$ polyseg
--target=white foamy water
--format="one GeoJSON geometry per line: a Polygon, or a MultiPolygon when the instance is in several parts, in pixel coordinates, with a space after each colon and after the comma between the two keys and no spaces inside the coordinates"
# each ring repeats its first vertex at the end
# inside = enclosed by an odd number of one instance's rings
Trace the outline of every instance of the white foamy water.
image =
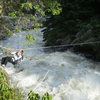
{"type": "MultiPolygon", "coordinates": [[[[9,64],[7,64],[6,68],[5,68],[8,73],[11,80],[12,85],[21,89],[23,93],[27,94],[30,90],[32,90],[42,95],[44,92],[48,92],[53,95],[53,100],[100,100],[100,64],[92,61],[89,61],[83,57],[80,56],[73,53],[69,51],[63,52],[45,53],[42,48],[40,49],[36,49],[37,47],[41,47],[43,44],[42,39],[42,35],[41,30],[39,30],[39,34],[35,34],[34,31],[30,31],[30,33],[34,34],[37,40],[31,47],[35,48],[34,49],[26,50],[24,50],[24,54],[28,56],[32,56],[34,60],[30,60],[25,57],[24,56],[24,60],[19,64],[19,68],[14,68],[13,65],[9,64]],[[25,70],[18,72],[18,70],[23,69],[25,70]]],[[[21,32],[20,34],[12,36],[8,40],[2,41],[1,45],[13,48],[24,48],[23,45],[24,40],[25,38],[25,34],[28,32],[21,32]]]]}

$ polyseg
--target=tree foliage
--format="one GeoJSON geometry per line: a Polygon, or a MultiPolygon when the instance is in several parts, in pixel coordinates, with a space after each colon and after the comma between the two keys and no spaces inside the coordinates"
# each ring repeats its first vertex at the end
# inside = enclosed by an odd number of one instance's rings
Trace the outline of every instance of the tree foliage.
{"type": "Polygon", "coordinates": [[[24,46],[28,46],[32,45],[35,40],[36,40],[34,36],[32,34],[28,33],[26,35],[25,41],[26,40],[24,44],[24,46]]]}
{"type": "Polygon", "coordinates": [[[22,100],[23,97],[22,94],[15,89],[10,87],[10,83],[8,82],[7,77],[5,73],[1,71],[1,68],[0,71],[0,100],[22,100]]]}
{"type": "Polygon", "coordinates": [[[55,15],[59,14],[61,10],[61,6],[60,5],[59,0],[14,0],[16,1],[10,0],[1,0],[0,6],[2,7],[2,14],[5,15],[9,15],[9,13],[14,12],[18,13],[17,14],[17,15],[22,13],[26,14],[26,13],[30,14],[29,13],[34,15],[34,12],[38,12],[37,15],[39,13],[43,15],[45,15],[45,12],[50,12],[55,15]]]}
{"type": "MultiPolygon", "coordinates": [[[[10,0],[1,0],[0,3],[0,21],[2,21],[1,15],[2,16],[8,16],[6,17],[5,17],[4,22],[6,19],[6,23],[2,23],[0,26],[1,27],[0,34],[1,34],[0,37],[3,38],[1,37],[5,38],[7,36],[12,35],[12,33],[21,31],[21,29],[33,28],[35,32],[37,32],[37,28],[41,27],[42,26],[41,23],[43,19],[43,17],[45,18],[49,14],[57,15],[60,14],[61,10],[61,6],[60,5],[59,0],[14,0],[16,1],[10,0]],[[26,17],[29,21],[30,19],[30,23],[29,24],[27,20],[24,20],[26,17]],[[10,19],[10,24],[9,22],[10,19]],[[7,21],[8,19],[8,23],[7,21]],[[17,22],[19,23],[16,23],[17,22]],[[28,26],[30,27],[27,27],[28,26]]],[[[32,44],[33,38],[29,38],[32,39],[29,44],[32,44]]]]}
{"type": "Polygon", "coordinates": [[[100,19],[99,21],[100,16],[100,12],[98,10],[100,7],[96,5],[100,4],[100,2],[97,0],[81,0],[83,1],[76,0],[72,1],[66,0],[65,1],[61,1],[62,11],[60,15],[54,16],[51,15],[49,18],[48,17],[45,23],[44,22],[44,27],[48,27],[43,30],[44,34],[44,41],[46,42],[46,46],[47,45],[62,44],[63,40],[67,38],[69,36],[71,41],[68,42],[70,42],[74,40],[75,39],[75,35],[79,32],[83,31],[82,30],[86,31],[84,30],[89,30],[89,29],[93,30],[94,28],[95,27],[100,26],[100,19]],[[93,24],[94,22],[94,26],[93,24]]]}
{"type": "MultiPolygon", "coordinates": [[[[61,0],[60,5],[61,3],[62,11],[59,15],[54,16],[50,15],[49,16],[44,24],[45,29],[43,30],[44,36],[45,45],[57,45],[64,44],[77,43],[90,42],[99,41],[100,39],[100,6],[100,1],[98,0],[61,0]]],[[[78,46],[72,48],[77,51],[81,51],[87,55],[89,55],[91,57],[89,54],[93,54],[97,56],[94,58],[98,58],[99,60],[100,56],[99,49],[100,49],[99,44],[91,44],[93,45],[90,45],[78,46]],[[87,47],[87,51],[86,49],[87,47]],[[97,53],[98,51],[98,55],[97,53]]]]}
{"type": "Polygon", "coordinates": [[[37,93],[35,93],[31,91],[30,91],[28,95],[28,100],[52,100],[52,95],[47,92],[45,93],[43,94],[45,95],[41,96],[37,93]]]}

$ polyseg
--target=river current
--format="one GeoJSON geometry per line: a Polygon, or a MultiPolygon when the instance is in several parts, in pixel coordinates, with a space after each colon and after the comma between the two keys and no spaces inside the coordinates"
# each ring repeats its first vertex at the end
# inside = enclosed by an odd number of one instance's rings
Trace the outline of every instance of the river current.
{"type": "MultiPolygon", "coordinates": [[[[40,94],[43,95],[43,93],[48,92],[53,95],[53,100],[100,100],[100,63],[94,62],[83,57],[79,55],[73,53],[69,51],[63,52],[56,52],[48,53],[44,52],[44,48],[39,48],[42,47],[44,43],[41,41],[43,40],[42,35],[41,29],[40,28],[38,33],[34,33],[34,31],[33,30],[29,31],[30,32],[25,31],[18,33],[15,34],[6,40],[2,41],[1,44],[2,46],[12,48],[16,50],[13,51],[18,51],[15,49],[25,48],[24,49],[24,54],[28,56],[24,56],[24,60],[15,68],[12,64],[8,63],[5,69],[8,73],[13,87],[20,88],[20,90],[25,94],[26,94],[31,90],[40,94]],[[33,45],[29,47],[25,47],[23,46],[25,41],[25,34],[26,34],[29,33],[34,34],[35,38],[36,36],[36,41],[33,45]],[[32,49],[27,49],[27,48],[31,48],[32,49]],[[21,72],[20,69],[23,69],[21,72]]],[[[25,100],[27,98],[26,96],[25,100]]]]}

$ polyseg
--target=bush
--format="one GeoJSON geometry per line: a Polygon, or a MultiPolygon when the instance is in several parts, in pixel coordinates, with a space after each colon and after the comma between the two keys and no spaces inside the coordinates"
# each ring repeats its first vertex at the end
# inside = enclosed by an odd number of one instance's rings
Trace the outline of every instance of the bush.
{"type": "Polygon", "coordinates": [[[42,100],[52,100],[52,95],[51,95],[47,92],[43,95],[42,100]]]}
{"type": "Polygon", "coordinates": [[[40,98],[39,94],[35,93],[31,91],[30,91],[28,95],[28,100],[39,100],[40,98]]]}
{"type": "MultiPolygon", "coordinates": [[[[0,69],[0,100],[24,100],[24,96],[17,90],[19,89],[11,88],[10,84],[8,80],[7,74],[1,67],[0,69]]],[[[42,96],[41,96],[37,93],[35,93],[31,91],[28,93],[28,99],[26,100],[52,100],[52,95],[51,95],[47,92],[42,96]]]]}
{"type": "Polygon", "coordinates": [[[0,100],[22,100],[23,97],[22,94],[15,89],[10,87],[10,83],[8,82],[7,77],[5,73],[1,71],[1,68],[0,71],[0,100]]]}
{"type": "MultiPolygon", "coordinates": [[[[40,95],[37,93],[35,93],[31,91],[30,92],[28,95],[28,100],[40,100],[40,95]]],[[[51,95],[47,92],[41,97],[42,99],[43,100],[52,100],[52,95],[51,95]]]]}

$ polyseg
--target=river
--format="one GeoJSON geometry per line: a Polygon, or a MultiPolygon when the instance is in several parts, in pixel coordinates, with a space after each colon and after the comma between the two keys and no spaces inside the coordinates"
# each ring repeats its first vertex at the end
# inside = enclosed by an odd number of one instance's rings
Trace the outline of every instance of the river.
{"type": "Polygon", "coordinates": [[[34,33],[33,29],[28,32],[35,35],[34,36],[36,37],[36,42],[31,46],[27,48],[31,48],[32,49],[28,49],[23,46],[25,41],[25,34],[29,33],[26,31],[25,33],[25,31],[15,34],[6,40],[2,41],[1,44],[2,46],[11,48],[15,49],[24,48],[24,54],[28,56],[24,56],[24,60],[18,65],[18,68],[13,68],[15,67],[11,64],[9,62],[5,68],[5,70],[8,72],[12,86],[17,87],[15,88],[20,88],[21,92],[22,92],[26,95],[31,90],[40,94],[43,95],[43,93],[48,92],[53,95],[53,100],[100,100],[100,63],[94,62],[83,57],[79,55],[73,53],[69,51],[63,52],[56,52],[48,53],[44,52],[44,48],[40,48],[44,43],[41,41],[43,40],[42,35],[41,29],[40,28],[38,33],[34,33]],[[34,57],[31,59],[27,58],[29,57],[34,57]],[[17,71],[21,69],[25,69],[21,71],[17,71]]]}

